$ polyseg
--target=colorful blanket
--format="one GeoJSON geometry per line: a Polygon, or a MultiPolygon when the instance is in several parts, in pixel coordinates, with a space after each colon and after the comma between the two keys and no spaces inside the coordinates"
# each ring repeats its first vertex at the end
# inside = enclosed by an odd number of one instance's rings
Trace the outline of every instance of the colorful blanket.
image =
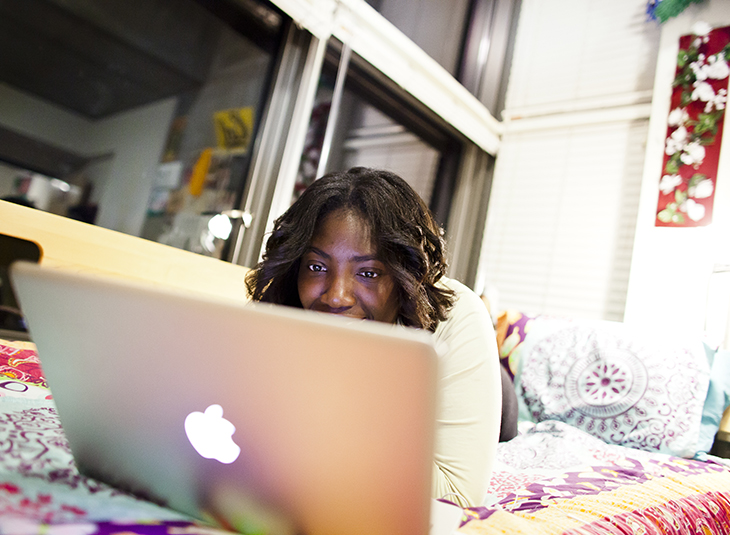
{"type": "Polygon", "coordinates": [[[707,457],[704,461],[680,458],[607,444],[565,423],[547,420],[534,426],[511,441],[499,445],[496,467],[491,480],[489,506],[466,509],[460,533],[469,534],[509,533],[514,534],[674,534],[701,533],[706,535],[730,533],[730,468],[720,459],[707,457]]]}
{"type": "MultiPolygon", "coordinates": [[[[566,534],[682,534],[687,533],[730,534],[730,468],[720,459],[690,460],[608,444],[563,422],[548,421],[523,429],[517,438],[499,445],[497,462],[489,487],[489,497],[483,506],[466,509],[459,534],[524,533],[566,534]]],[[[136,498],[80,474],[76,469],[33,344],[0,342],[0,534],[190,534],[211,535],[228,533],[205,525],[189,517],[136,498]]]]}

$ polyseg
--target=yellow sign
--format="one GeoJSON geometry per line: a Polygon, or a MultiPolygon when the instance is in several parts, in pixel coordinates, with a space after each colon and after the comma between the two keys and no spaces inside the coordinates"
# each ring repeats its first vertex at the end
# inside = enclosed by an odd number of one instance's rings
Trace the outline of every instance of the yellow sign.
{"type": "Polygon", "coordinates": [[[253,107],[246,107],[219,111],[214,113],[214,121],[217,139],[218,147],[224,149],[241,149],[246,152],[250,143],[253,129],[253,107]]]}

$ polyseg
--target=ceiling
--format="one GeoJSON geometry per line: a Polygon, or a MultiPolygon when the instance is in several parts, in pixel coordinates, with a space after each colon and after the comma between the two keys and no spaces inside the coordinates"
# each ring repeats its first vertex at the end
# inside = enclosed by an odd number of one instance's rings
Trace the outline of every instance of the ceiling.
{"type": "Polygon", "coordinates": [[[263,25],[271,30],[282,23],[251,1],[132,0],[0,0],[0,65],[0,81],[91,119],[98,119],[168,97],[195,90],[205,84],[224,24],[210,9],[226,9],[225,15],[235,24],[247,16],[250,27],[263,25]]]}
{"type": "MultiPolygon", "coordinates": [[[[0,0],[0,82],[92,120],[99,119],[173,96],[194,94],[207,80],[223,30],[233,28],[261,48],[268,49],[275,46],[282,23],[280,14],[260,0],[0,0]]],[[[51,146],[0,126],[0,159],[31,170],[59,177],[83,166],[88,159],[51,146]]]]}

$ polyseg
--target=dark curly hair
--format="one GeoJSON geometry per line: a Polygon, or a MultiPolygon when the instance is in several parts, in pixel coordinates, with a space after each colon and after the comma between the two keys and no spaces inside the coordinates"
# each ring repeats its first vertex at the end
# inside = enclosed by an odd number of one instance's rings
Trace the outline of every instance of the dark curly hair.
{"type": "Polygon", "coordinates": [[[356,167],[347,171],[328,174],[313,183],[289,209],[275,221],[274,229],[267,242],[263,259],[246,277],[247,289],[253,300],[302,308],[297,285],[300,261],[310,244],[316,229],[325,216],[337,210],[343,209],[355,211],[369,226],[378,257],[388,268],[394,281],[399,309],[397,319],[402,324],[434,331],[439,322],[445,320],[454,300],[453,292],[442,286],[435,286],[446,270],[445,247],[441,230],[425,204],[415,191],[400,177],[388,171],[361,167],[356,167]]]}

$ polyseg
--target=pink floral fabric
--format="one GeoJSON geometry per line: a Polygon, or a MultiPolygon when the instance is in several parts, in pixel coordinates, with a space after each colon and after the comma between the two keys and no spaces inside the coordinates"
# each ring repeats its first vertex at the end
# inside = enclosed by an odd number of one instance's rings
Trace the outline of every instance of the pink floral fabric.
{"type": "Polygon", "coordinates": [[[25,342],[12,342],[0,340],[0,381],[5,377],[38,386],[47,387],[46,381],[42,371],[35,347],[33,344],[25,342]]]}
{"type": "Polygon", "coordinates": [[[463,534],[522,533],[559,534],[644,534],[680,535],[688,533],[730,534],[730,468],[719,459],[699,461],[646,452],[607,444],[565,423],[550,421],[541,423],[511,441],[498,445],[498,458],[489,488],[491,497],[489,505],[465,510],[464,522],[459,532],[463,534]]]}

